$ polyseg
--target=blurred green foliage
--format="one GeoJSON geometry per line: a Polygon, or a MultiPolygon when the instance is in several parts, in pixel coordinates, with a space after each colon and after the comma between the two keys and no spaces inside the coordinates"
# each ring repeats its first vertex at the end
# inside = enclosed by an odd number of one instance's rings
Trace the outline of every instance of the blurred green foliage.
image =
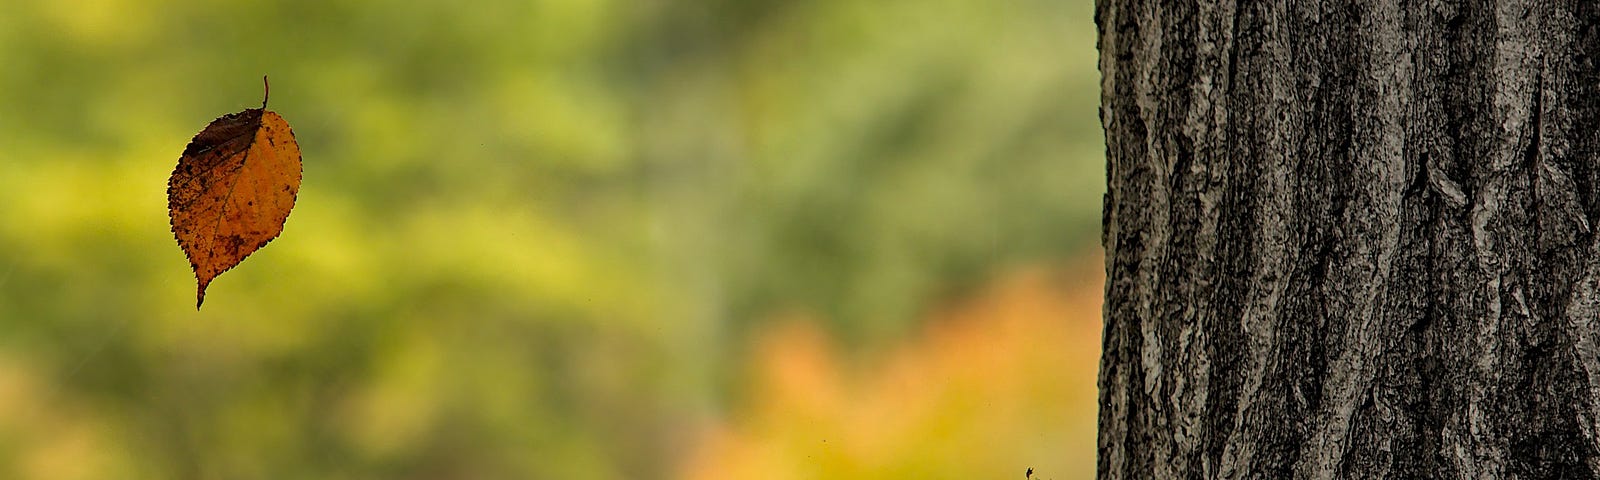
{"type": "Polygon", "coordinates": [[[812,311],[834,333],[867,352],[913,333],[920,313],[1009,265],[1054,260],[1095,243],[1103,184],[1091,2],[1043,0],[708,0],[697,2],[582,0],[452,2],[109,0],[0,2],[0,478],[252,479],[391,478],[662,478],[686,452],[695,425],[725,414],[750,332],[779,311],[812,311]],[[167,227],[164,184],[185,143],[212,118],[257,105],[262,74],[272,78],[271,106],[293,125],[305,161],[304,184],[283,236],[211,285],[204,312],[192,310],[194,280],[167,227]]]}

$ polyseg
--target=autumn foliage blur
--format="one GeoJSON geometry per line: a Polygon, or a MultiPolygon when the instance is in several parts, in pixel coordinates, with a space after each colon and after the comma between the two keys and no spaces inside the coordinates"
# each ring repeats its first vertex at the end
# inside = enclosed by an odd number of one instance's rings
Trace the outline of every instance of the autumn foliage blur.
{"type": "Polygon", "coordinates": [[[1028,466],[1046,480],[1078,478],[1091,468],[1098,228],[1104,182],[1092,1],[1083,0],[877,0],[747,1],[519,0],[379,2],[360,0],[88,0],[77,2],[0,1],[0,475],[0,479],[237,480],[308,479],[1020,478],[1028,466]],[[260,103],[262,75],[271,75],[271,109],[290,121],[303,159],[303,182],[282,234],[208,287],[204,311],[194,311],[195,279],[170,230],[165,190],[175,161],[205,122],[260,103]]]}
{"type": "Polygon", "coordinates": [[[846,356],[816,322],[799,315],[776,322],[758,341],[748,362],[752,386],[729,423],[712,426],[685,467],[683,478],[695,480],[774,479],[1004,478],[1030,467],[1054,479],[1091,478],[1094,473],[1096,391],[1094,387],[1099,350],[1102,267],[1087,262],[1070,269],[1029,268],[1010,273],[979,295],[933,315],[923,332],[895,347],[860,358],[846,356]]]}

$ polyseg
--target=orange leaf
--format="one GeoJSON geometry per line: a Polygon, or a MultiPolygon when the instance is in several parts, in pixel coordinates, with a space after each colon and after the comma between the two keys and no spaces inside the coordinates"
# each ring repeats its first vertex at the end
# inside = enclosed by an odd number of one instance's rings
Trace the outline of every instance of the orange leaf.
{"type": "Polygon", "coordinates": [[[198,282],[197,310],[203,302],[206,288],[212,280],[279,235],[296,199],[302,174],[301,154],[289,125],[278,113],[266,110],[265,94],[261,109],[249,109],[215,119],[193,138],[184,151],[169,181],[168,194],[172,231],[191,264],[198,282]]]}

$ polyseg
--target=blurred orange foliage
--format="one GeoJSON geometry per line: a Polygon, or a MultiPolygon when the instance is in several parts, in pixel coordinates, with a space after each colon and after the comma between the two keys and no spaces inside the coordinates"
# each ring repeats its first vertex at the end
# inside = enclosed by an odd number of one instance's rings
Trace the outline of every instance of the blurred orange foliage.
{"type": "Polygon", "coordinates": [[[726,423],[708,427],[679,472],[684,479],[1021,478],[1028,467],[1035,468],[1035,479],[1093,478],[1097,405],[1096,383],[1100,343],[1103,267],[1098,257],[1071,268],[1029,268],[1004,275],[976,296],[935,313],[922,333],[880,355],[859,358],[843,355],[817,323],[797,314],[773,323],[774,327],[757,336],[746,395],[726,423]]]}

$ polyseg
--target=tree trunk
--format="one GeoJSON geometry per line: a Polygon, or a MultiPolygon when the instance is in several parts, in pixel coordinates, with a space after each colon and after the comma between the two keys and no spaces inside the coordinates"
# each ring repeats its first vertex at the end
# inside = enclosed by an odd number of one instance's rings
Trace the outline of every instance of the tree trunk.
{"type": "Polygon", "coordinates": [[[1596,478],[1600,465],[1600,239],[1591,227],[1600,213],[1600,65],[1600,1],[1381,0],[1217,1],[1097,0],[1108,169],[1103,231],[1107,271],[1098,468],[1100,479],[1294,478],[1596,478]]]}

